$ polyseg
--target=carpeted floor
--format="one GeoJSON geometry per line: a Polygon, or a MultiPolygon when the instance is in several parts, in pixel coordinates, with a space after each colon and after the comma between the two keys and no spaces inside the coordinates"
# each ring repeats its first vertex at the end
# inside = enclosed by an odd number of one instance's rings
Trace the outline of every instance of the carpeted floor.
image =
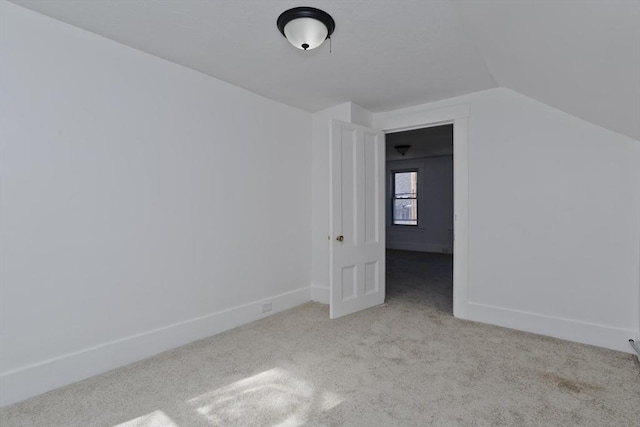
{"type": "Polygon", "coordinates": [[[213,425],[264,426],[328,425],[375,426],[640,426],[640,368],[632,355],[452,318],[451,256],[394,251],[388,251],[388,304],[332,321],[328,319],[328,306],[312,303],[63,388],[0,410],[0,426],[205,426],[213,425]]]}

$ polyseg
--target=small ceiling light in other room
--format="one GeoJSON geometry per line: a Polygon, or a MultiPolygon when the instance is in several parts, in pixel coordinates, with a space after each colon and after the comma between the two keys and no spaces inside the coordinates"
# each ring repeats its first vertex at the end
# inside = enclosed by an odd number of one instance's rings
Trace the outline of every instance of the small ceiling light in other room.
{"type": "Polygon", "coordinates": [[[403,156],[404,156],[411,146],[412,145],[398,145],[394,146],[395,149],[396,150],[403,156]]]}
{"type": "Polygon", "coordinates": [[[314,49],[322,44],[326,39],[330,37],[335,28],[335,23],[332,17],[322,10],[310,7],[297,7],[288,10],[282,13],[277,20],[277,26],[280,31],[291,44],[299,49],[306,50],[314,49]]]}

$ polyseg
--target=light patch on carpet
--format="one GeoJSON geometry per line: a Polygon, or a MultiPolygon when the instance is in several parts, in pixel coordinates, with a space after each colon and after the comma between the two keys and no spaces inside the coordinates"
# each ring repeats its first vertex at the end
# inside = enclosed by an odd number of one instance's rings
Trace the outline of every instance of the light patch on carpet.
{"type": "Polygon", "coordinates": [[[157,410],[148,414],[123,423],[119,424],[113,427],[179,427],[176,423],[163,412],[161,410],[157,410]]]}
{"type": "Polygon", "coordinates": [[[295,377],[285,370],[280,368],[274,368],[189,400],[188,403],[195,407],[198,413],[215,425],[242,425],[248,423],[262,425],[299,426],[305,424],[308,420],[310,415],[329,410],[337,406],[345,400],[340,395],[326,390],[319,391],[306,381],[295,377]],[[260,420],[254,419],[258,413],[260,420]]]}

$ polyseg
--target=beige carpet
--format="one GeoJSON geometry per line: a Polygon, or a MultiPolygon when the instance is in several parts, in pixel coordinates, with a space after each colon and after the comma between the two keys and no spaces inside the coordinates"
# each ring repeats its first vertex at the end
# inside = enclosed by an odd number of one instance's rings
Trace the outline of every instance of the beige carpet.
{"type": "Polygon", "coordinates": [[[107,373],[0,410],[1,426],[204,426],[215,425],[264,426],[268,425],[435,426],[640,426],[640,370],[633,355],[455,319],[451,314],[451,256],[389,251],[388,304],[330,322],[327,307],[313,302],[228,332],[107,373]]]}

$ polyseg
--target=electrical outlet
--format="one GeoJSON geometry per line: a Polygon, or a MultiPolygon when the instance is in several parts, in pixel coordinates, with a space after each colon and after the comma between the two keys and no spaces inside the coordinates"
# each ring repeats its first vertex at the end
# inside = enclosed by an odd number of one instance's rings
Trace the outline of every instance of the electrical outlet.
{"type": "Polygon", "coordinates": [[[262,313],[266,313],[271,311],[272,309],[272,303],[270,302],[262,305],[262,313]]]}

